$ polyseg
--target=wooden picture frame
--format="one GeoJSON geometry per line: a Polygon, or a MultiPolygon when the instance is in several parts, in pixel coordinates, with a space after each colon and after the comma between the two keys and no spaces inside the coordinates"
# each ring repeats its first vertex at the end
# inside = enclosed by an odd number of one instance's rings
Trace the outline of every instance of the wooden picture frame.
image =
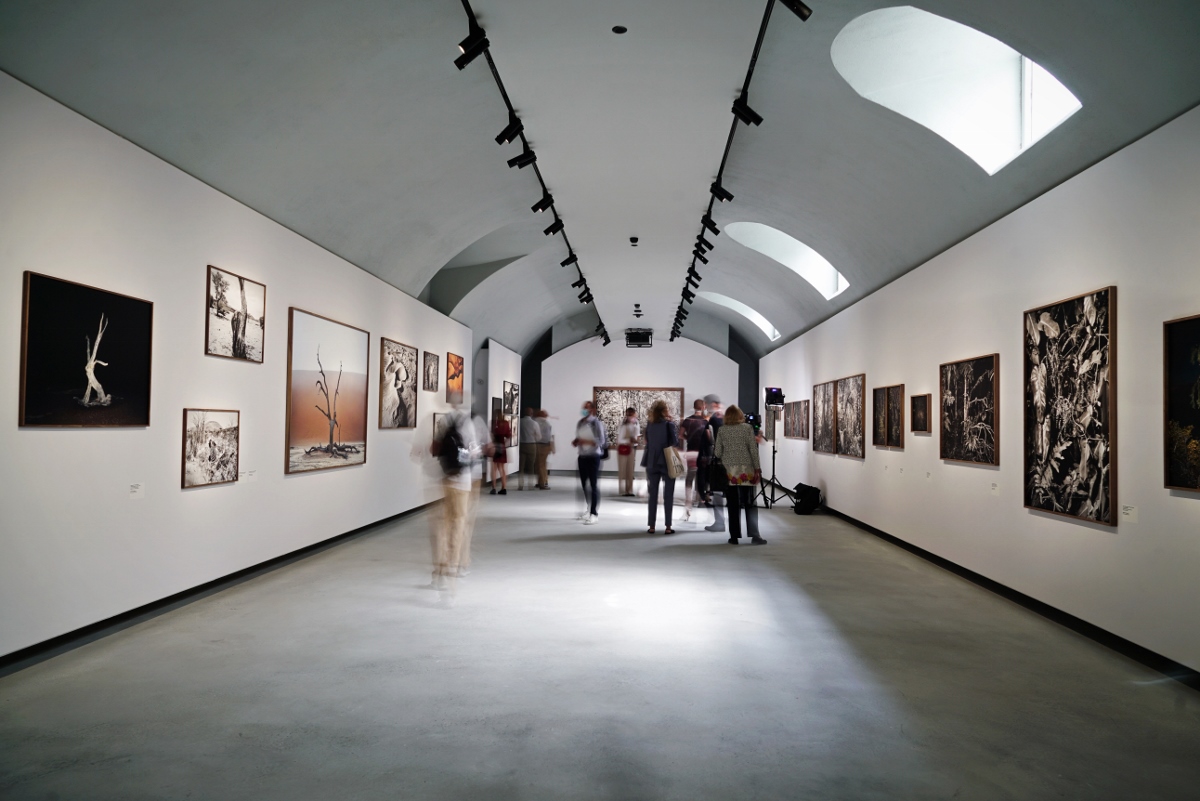
{"type": "Polygon", "coordinates": [[[812,448],[815,453],[837,454],[837,423],[836,419],[837,405],[836,393],[837,389],[836,380],[814,385],[812,401],[812,448]]]}
{"type": "Polygon", "coordinates": [[[837,429],[836,454],[861,459],[866,457],[866,422],[865,418],[866,396],[866,373],[859,373],[836,380],[836,390],[835,401],[836,407],[835,424],[837,429]]]}
{"type": "Polygon", "coordinates": [[[911,433],[932,434],[932,420],[933,416],[932,393],[910,395],[910,409],[911,433]]]}
{"type": "Polygon", "coordinates": [[[508,381],[504,381],[502,390],[503,396],[503,404],[504,412],[508,417],[519,419],[520,413],[520,390],[518,384],[508,381]]]}
{"type": "MultiPolygon", "coordinates": [[[[212,265],[208,265],[206,273],[205,340],[205,355],[262,364],[265,357],[265,340],[266,285],[212,265]],[[246,307],[240,311],[232,305],[227,297],[223,302],[231,314],[229,318],[222,317],[222,296],[214,297],[214,293],[225,276],[238,282],[240,300],[246,307]],[[244,335],[240,337],[235,336],[239,314],[244,314],[244,335]],[[227,322],[230,330],[228,344],[223,330],[217,330],[222,321],[227,322]],[[251,291],[248,299],[246,293],[247,283],[251,291]],[[237,355],[241,350],[246,355],[237,355]]],[[[228,280],[229,288],[233,288],[233,282],[228,280]]]]}
{"type": "Polygon", "coordinates": [[[440,383],[440,358],[438,354],[426,351],[424,351],[422,369],[423,373],[422,386],[423,391],[438,392],[440,383]]]}
{"type": "Polygon", "coordinates": [[[894,449],[904,449],[905,419],[905,384],[899,384],[886,387],[887,416],[885,446],[894,449]]]}
{"type": "Polygon", "coordinates": [[[378,428],[388,430],[413,429],[417,427],[418,413],[418,348],[384,337],[380,337],[379,403],[378,428]]]}
{"type": "Polygon", "coordinates": [[[181,489],[188,489],[234,483],[238,481],[240,466],[240,412],[236,410],[183,408],[181,463],[181,489]],[[230,426],[226,425],[214,430],[208,424],[214,422],[229,422],[227,415],[232,415],[232,462],[230,462],[228,448],[222,448],[222,439],[228,447],[230,426]],[[193,423],[203,426],[208,436],[194,429],[193,423]],[[220,415],[224,418],[208,419],[207,415],[220,415]],[[194,421],[192,415],[198,416],[194,421]]]}
{"type": "Polygon", "coordinates": [[[805,440],[810,439],[810,429],[809,425],[810,417],[810,399],[805,399],[797,402],[796,410],[797,414],[796,424],[798,433],[797,438],[805,440]]]}
{"type": "Polygon", "coordinates": [[[946,461],[968,464],[999,466],[1000,462],[1000,353],[986,355],[944,363],[939,366],[939,458],[946,461]]]}
{"type": "Polygon", "coordinates": [[[462,404],[464,397],[465,373],[465,363],[462,356],[447,352],[446,367],[446,402],[450,404],[462,404]]]}
{"type": "Polygon", "coordinates": [[[888,429],[887,425],[888,419],[887,389],[883,386],[872,389],[872,445],[876,447],[886,447],[888,429]]]}
{"type": "Polygon", "coordinates": [[[632,406],[637,412],[643,432],[648,421],[648,412],[654,401],[660,399],[666,400],[677,422],[682,419],[684,410],[684,387],[612,387],[594,386],[592,400],[596,415],[605,424],[610,447],[615,449],[617,431],[624,418],[624,410],[632,406]]]}
{"type": "Polygon", "coordinates": [[[1164,488],[1195,493],[1200,491],[1200,409],[1196,399],[1200,399],[1200,314],[1163,322],[1164,382],[1164,488]]]}

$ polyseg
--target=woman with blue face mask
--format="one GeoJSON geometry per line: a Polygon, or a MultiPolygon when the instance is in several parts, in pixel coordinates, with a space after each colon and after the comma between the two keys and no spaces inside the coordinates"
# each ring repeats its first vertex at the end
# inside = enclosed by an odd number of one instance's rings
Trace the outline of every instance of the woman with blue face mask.
{"type": "Polygon", "coordinates": [[[598,520],[599,489],[598,484],[601,460],[607,455],[607,433],[603,422],[594,413],[593,402],[585,401],[580,410],[580,418],[572,443],[577,449],[578,470],[587,508],[583,516],[584,525],[594,525],[598,520]]]}

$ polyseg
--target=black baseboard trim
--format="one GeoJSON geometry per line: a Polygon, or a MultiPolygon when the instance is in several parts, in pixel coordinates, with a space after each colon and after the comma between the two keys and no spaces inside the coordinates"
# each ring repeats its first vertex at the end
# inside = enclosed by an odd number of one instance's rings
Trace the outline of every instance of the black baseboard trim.
{"type": "Polygon", "coordinates": [[[14,673],[113,634],[260,576],[325,551],[368,533],[375,528],[396,522],[424,511],[440,501],[433,501],[361,527],[268,560],[142,606],[21,649],[0,657],[0,678],[14,673]]]}
{"type": "Polygon", "coordinates": [[[1200,691],[1200,672],[1063,611],[881,530],[827,506],[821,510],[845,521],[858,528],[1042,616],[1051,621],[1100,644],[1196,691],[1200,691]]]}

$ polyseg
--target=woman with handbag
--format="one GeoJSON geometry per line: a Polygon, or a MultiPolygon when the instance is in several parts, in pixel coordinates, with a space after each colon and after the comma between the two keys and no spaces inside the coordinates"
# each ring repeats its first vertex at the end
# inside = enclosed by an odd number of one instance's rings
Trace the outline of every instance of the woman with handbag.
{"type": "Polygon", "coordinates": [[[671,526],[675,478],[680,475],[679,468],[682,464],[682,458],[675,449],[678,444],[678,424],[671,419],[665,401],[657,400],[651,407],[645,436],[646,444],[642,465],[646,471],[649,492],[648,533],[654,533],[658,503],[659,485],[664,484],[664,500],[665,534],[669,535],[675,533],[671,526]]]}
{"type": "Polygon", "coordinates": [[[741,534],[741,522],[740,509],[745,508],[747,531],[754,545],[766,544],[766,540],[758,535],[758,510],[754,500],[754,488],[761,480],[758,446],[753,428],[746,422],[743,412],[736,406],[730,406],[725,411],[723,424],[717,432],[714,448],[714,455],[724,466],[729,486],[725,493],[727,503],[730,534],[729,544],[738,544],[741,534]]]}
{"type": "Polygon", "coordinates": [[[631,407],[626,409],[624,419],[618,428],[617,435],[618,465],[618,492],[619,496],[634,497],[634,481],[636,450],[641,432],[635,409],[631,407]]]}

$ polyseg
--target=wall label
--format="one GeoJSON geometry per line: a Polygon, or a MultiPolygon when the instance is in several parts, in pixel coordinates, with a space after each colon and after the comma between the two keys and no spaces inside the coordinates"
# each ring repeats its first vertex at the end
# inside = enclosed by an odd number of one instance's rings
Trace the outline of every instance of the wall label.
{"type": "Polygon", "coordinates": [[[143,500],[145,496],[145,490],[144,483],[139,482],[137,483],[133,483],[129,485],[129,496],[130,500],[143,500]]]}
{"type": "Polygon", "coordinates": [[[1131,505],[1122,505],[1121,510],[1121,521],[1128,523],[1138,523],[1138,507],[1131,505]]]}

